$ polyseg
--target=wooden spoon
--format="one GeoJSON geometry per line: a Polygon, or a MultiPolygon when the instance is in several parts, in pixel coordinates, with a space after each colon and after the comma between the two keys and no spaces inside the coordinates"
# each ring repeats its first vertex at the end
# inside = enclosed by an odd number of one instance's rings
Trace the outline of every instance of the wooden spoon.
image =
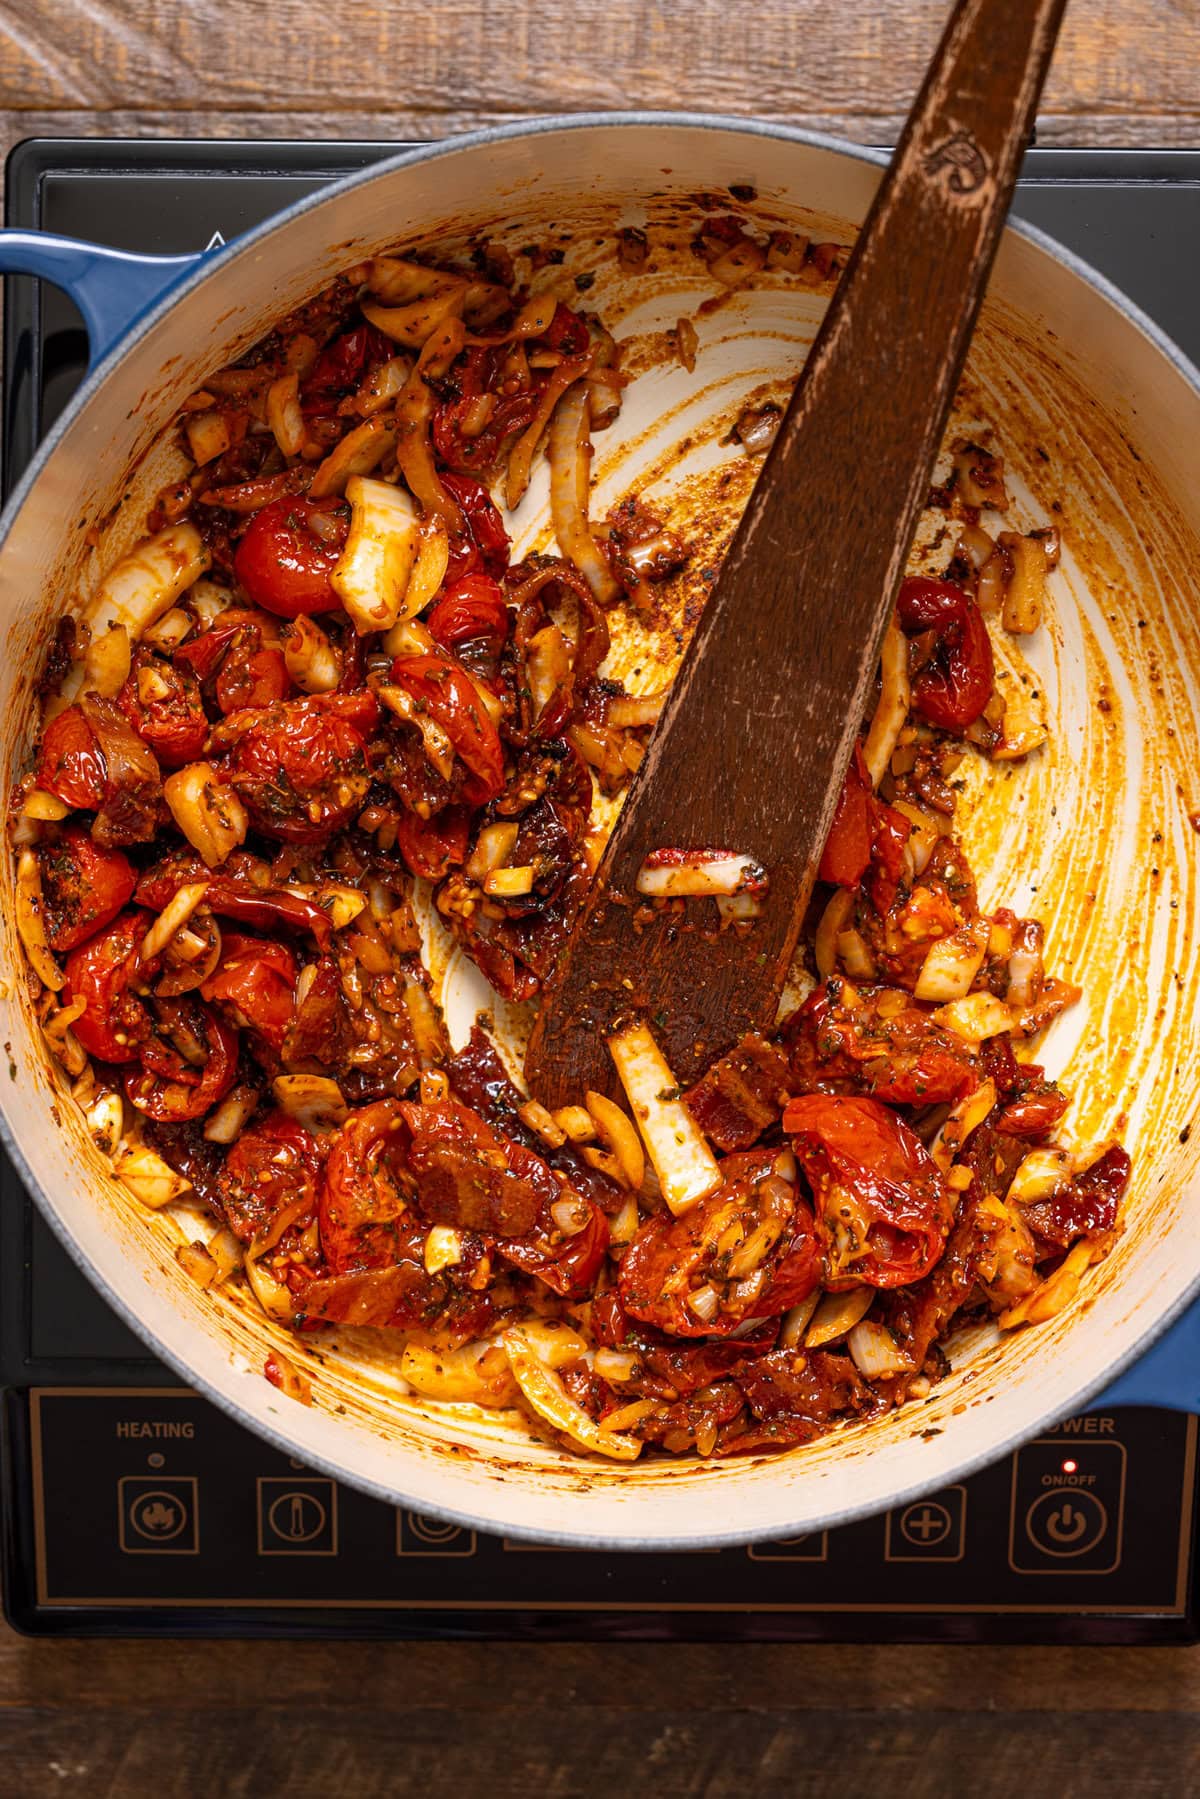
{"type": "Polygon", "coordinates": [[[685,1085],[748,1030],[771,1028],[849,757],[870,703],[879,653],[1032,125],[1066,0],[959,0],[810,355],[536,1021],[525,1063],[531,1089],[548,1105],[613,1087],[607,1036],[637,1018],[649,1023],[676,1077],[685,1085]],[[664,849],[719,849],[751,856],[770,877],[762,913],[752,925],[717,931],[712,899],[694,898],[645,918],[634,884],[649,853],[664,849]]]}

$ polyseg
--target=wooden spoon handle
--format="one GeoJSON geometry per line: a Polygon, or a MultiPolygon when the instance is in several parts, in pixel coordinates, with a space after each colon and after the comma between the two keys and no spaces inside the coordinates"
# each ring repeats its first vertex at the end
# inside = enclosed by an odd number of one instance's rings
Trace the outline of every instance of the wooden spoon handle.
{"type": "Polygon", "coordinates": [[[534,1030],[526,1065],[535,1092],[552,1105],[611,1083],[605,1036],[631,1013],[649,1014],[676,1076],[686,1082],[745,1031],[771,1025],[842,779],[870,702],[878,656],[1031,128],[1066,0],[959,0],[822,326],[613,834],[534,1030]],[[677,846],[747,852],[770,872],[770,891],[763,914],[748,933],[714,931],[711,902],[692,900],[687,918],[664,912],[635,927],[630,897],[648,852],[677,846]]]}

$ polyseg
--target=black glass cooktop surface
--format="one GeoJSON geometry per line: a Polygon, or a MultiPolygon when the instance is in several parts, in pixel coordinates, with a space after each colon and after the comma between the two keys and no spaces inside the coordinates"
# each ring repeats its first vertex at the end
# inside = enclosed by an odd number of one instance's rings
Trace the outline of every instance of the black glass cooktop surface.
{"type": "MultiPolygon", "coordinates": [[[[1144,1641],[1192,1639],[1196,1421],[1174,1414],[1131,1409],[1073,1419],[973,1479],[885,1516],[826,1533],[743,1550],[648,1556],[545,1550],[478,1535],[369,1500],[289,1461],[180,1386],[90,1289],[36,1213],[9,1165],[0,1160],[0,1369],[4,1384],[3,1550],[6,1613],[20,1629],[57,1634],[320,1634],[1144,1641]]],[[[43,141],[21,144],[8,160],[6,220],[132,249],[179,255],[233,237],[298,197],[392,152],[398,145],[43,141]]],[[[1099,267],[1200,360],[1200,318],[1193,303],[1200,267],[1200,152],[1033,152],[1029,155],[1015,210],[1099,267]]],[[[3,476],[7,491],[80,380],[87,351],[81,321],[68,300],[26,278],[9,278],[5,296],[3,476]]]]}

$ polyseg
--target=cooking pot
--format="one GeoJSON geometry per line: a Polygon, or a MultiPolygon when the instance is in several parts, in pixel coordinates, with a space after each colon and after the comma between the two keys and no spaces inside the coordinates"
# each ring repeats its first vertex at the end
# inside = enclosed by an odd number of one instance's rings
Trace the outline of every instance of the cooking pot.
{"type": "MultiPolygon", "coordinates": [[[[1084,999],[1052,1028],[1042,1057],[1073,1095],[1067,1137],[1080,1146],[1123,1139],[1135,1161],[1123,1234],[1068,1308],[1047,1324],[1008,1335],[973,1328],[951,1344],[951,1371],[925,1401],[786,1454],[722,1462],[660,1459],[622,1467],[562,1453],[511,1415],[431,1402],[406,1392],[385,1334],[342,1331],[298,1340],[260,1314],[237,1286],[202,1292],[174,1261],[191,1221],[146,1211],[110,1176],[43,1049],[27,998],[7,859],[0,944],[1,1020],[12,1073],[1,1098],[4,1143],[58,1237],[113,1307],[180,1376],[283,1451],[385,1500],[510,1537],[611,1548],[696,1548],[807,1532],[905,1502],[964,1475],[1089,1403],[1147,1402],[1200,1409],[1200,1310],[1185,1310],[1200,1282],[1200,1134],[1188,1131],[1200,1091],[1195,813],[1200,812],[1200,504],[1193,463],[1200,436],[1200,375],[1150,322],[1100,278],[1033,229],[1006,232],[959,401],[955,430],[995,428],[1023,529],[1056,521],[1064,541],[1052,620],[1001,673],[1050,719],[1050,741],[1025,762],[970,780],[961,826],[986,907],[1003,902],[1046,921],[1049,967],[1083,985],[1084,999]],[[313,1380],[311,1407],[284,1398],[262,1375],[271,1349],[283,1349],[313,1380]]],[[[786,228],[821,241],[850,242],[879,180],[879,158],[814,134],[726,119],[668,115],[606,115],[534,122],[408,152],[298,203],[243,239],[202,257],[146,259],[20,231],[0,234],[0,269],[42,275],[69,291],[88,325],[93,369],[14,494],[1,523],[0,580],[7,645],[0,681],[4,779],[21,772],[35,733],[34,689],[54,623],[141,534],[151,498],[180,467],[169,424],[183,398],[342,268],[385,249],[451,249],[473,234],[563,251],[553,273],[629,340],[632,382],[618,426],[597,441],[598,512],[633,487],[656,495],[745,494],[749,467],[740,446],[717,441],[747,401],[784,390],[799,368],[829,291],[765,275],[698,315],[714,284],[688,246],[700,217],[736,205],[754,230],[786,228]],[[640,275],[619,267],[613,233],[625,224],[645,227],[653,253],[640,275]],[[700,357],[690,376],[666,346],[677,318],[696,317],[700,357]]],[[[439,951],[438,975],[456,1036],[488,995],[469,966],[439,951]]],[[[546,527],[545,472],[515,520],[518,553],[546,527]]],[[[497,1008],[500,1035],[514,1044],[521,1020],[497,1008]]],[[[618,641],[618,667],[636,652],[618,641]]]]}

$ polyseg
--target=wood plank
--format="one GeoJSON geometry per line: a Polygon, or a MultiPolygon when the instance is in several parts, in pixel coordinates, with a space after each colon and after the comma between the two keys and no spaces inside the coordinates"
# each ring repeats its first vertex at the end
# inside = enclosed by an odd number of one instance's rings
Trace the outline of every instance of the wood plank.
{"type": "MultiPolygon", "coordinates": [[[[845,7],[840,0],[763,0],[738,12],[736,44],[730,39],[728,0],[571,0],[539,0],[506,14],[502,27],[482,29],[478,0],[439,0],[417,9],[371,0],[350,9],[314,9],[301,0],[275,0],[269,8],[204,0],[124,0],[117,6],[86,0],[7,0],[0,36],[0,106],[13,112],[124,113],[188,113],[241,119],[303,113],[316,121],[350,114],[427,120],[425,136],[473,120],[588,107],[694,107],[793,119],[838,118],[878,127],[903,115],[946,14],[946,0],[880,0],[870,7],[845,7]]],[[[1200,118],[1200,16],[1188,0],[1162,0],[1151,8],[1127,0],[1074,0],[1043,107],[1048,120],[1200,118]]]]}
{"type": "Polygon", "coordinates": [[[923,1713],[856,1716],[850,1730],[845,1712],[761,1709],[739,1714],[668,1710],[651,1717],[586,1703],[548,1704],[544,1692],[519,1708],[481,1720],[478,1712],[247,1710],[216,1719],[192,1708],[128,1709],[99,1720],[31,1711],[9,1718],[4,1741],[6,1789],[27,1799],[170,1794],[172,1799],[228,1799],[286,1793],[289,1799],[327,1799],[330,1793],[351,1793],[358,1799],[456,1799],[485,1794],[491,1799],[527,1799],[530,1794],[625,1799],[630,1791],[652,1790],[658,1799],[738,1799],[757,1787],[830,1799],[854,1799],[881,1786],[899,1799],[940,1799],[950,1791],[969,1791],[974,1799],[1063,1799],[1112,1791],[1133,1799],[1195,1792],[1200,1781],[1200,1719],[1193,1715],[1162,1719],[1091,1713],[1064,1720],[1042,1715],[923,1713]]]}
{"type": "Polygon", "coordinates": [[[495,1712],[522,1708],[532,1696],[554,1689],[570,1704],[640,1713],[733,1711],[974,1713],[982,1706],[1000,1713],[1058,1715],[1200,1713],[1200,1648],[1098,1649],[1034,1646],[998,1646],[627,1644],[496,1645],[484,1643],[31,1641],[0,1625],[0,1750],[12,1719],[45,1708],[78,1714],[135,1708],[151,1712],[187,1704],[213,1714],[354,1707],[367,1712],[395,1709],[495,1712]]]}

